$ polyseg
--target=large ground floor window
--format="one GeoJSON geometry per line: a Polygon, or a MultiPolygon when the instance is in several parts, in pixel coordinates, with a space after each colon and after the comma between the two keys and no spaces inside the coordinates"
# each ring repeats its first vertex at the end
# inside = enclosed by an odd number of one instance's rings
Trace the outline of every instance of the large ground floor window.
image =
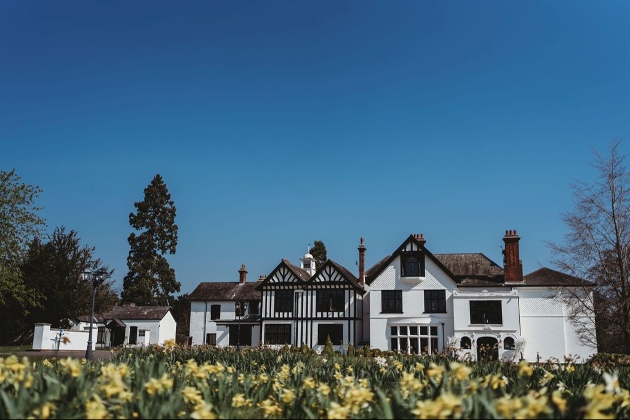
{"type": "Polygon", "coordinates": [[[409,354],[432,354],[438,352],[438,326],[400,325],[391,326],[390,332],[391,350],[409,354]]]}
{"type": "Polygon", "coordinates": [[[343,325],[339,324],[318,324],[318,340],[317,344],[321,345],[325,345],[328,337],[330,337],[331,343],[334,345],[339,345],[343,344],[343,325]]]}
{"type": "Polygon", "coordinates": [[[264,327],[264,340],[265,344],[291,344],[291,324],[266,324],[264,327]]]}

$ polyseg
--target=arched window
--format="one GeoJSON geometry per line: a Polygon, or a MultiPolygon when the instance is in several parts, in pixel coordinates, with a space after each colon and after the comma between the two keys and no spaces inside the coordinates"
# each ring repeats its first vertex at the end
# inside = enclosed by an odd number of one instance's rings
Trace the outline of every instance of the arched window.
{"type": "Polygon", "coordinates": [[[507,350],[515,350],[515,342],[514,338],[510,337],[506,337],[504,341],[504,349],[507,350]]]}
{"type": "Polygon", "coordinates": [[[460,348],[465,349],[470,349],[471,347],[471,339],[468,337],[465,336],[461,338],[460,344],[460,348]]]}
{"type": "Polygon", "coordinates": [[[401,277],[425,277],[425,269],[424,256],[422,252],[416,251],[410,251],[406,252],[401,252],[401,277]]]}

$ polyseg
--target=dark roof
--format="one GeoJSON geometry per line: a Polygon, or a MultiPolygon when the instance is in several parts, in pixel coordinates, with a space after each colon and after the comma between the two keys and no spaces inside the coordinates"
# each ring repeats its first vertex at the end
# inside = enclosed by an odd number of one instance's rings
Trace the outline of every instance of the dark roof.
{"type": "Polygon", "coordinates": [[[118,319],[112,319],[107,325],[108,328],[117,327],[126,327],[126,325],[122,320],[118,319]]]}
{"type": "Polygon", "coordinates": [[[596,284],[552,269],[543,267],[535,271],[524,276],[524,281],[522,285],[527,286],[581,286],[592,287],[596,284]]]}
{"type": "Polygon", "coordinates": [[[459,285],[464,287],[489,286],[502,286],[504,279],[504,269],[497,264],[482,253],[456,253],[454,254],[434,254],[435,257],[451,271],[458,281],[459,285]]]}
{"type": "MultiPolygon", "coordinates": [[[[165,306],[140,306],[125,305],[121,306],[116,306],[106,313],[96,314],[94,318],[99,322],[103,322],[105,320],[110,320],[114,319],[119,320],[161,320],[169,311],[171,307],[165,306]]],[[[88,322],[90,318],[89,315],[82,315],[77,317],[78,320],[84,322],[88,322]]]]}
{"type": "Polygon", "coordinates": [[[311,277],[309,273],[305,270],[293,264],[288,260],[284,259],[282,259],[282,261],[295,275],[300,280],[305,282],[309,281],[311,277]]]}
{"type": "Polygon", "coordinates": [[[433,254],[439,260],[457,277],[480,276],[488,276],[492,277],[497,276],[503,276],[504,272],[503,268],[498,265],[481,253],[461,253],[457,254],[433,254]]]}
{"type": "Polygon", "coordinates": [[[256,288],[262,281],[258,281],[254,283],[226,282],[201,282],[188,297],[188,300],[199,301],[232,301],[255,300],[261,300],[261,293],[256,288]]]}
{"type": "Polygon", "coordinates": [[[374,265],[365,272],[366,282],[369,284],[377,272],[379,273],[382,271],[382,267],[386,265],[386,264],[390,259],[391,255],[388,255],[374,265]],[[370,279],[370,281],[367,280],[370,279]]]}
{"type": "Polygon", "coordinates": [[[247,314],[247,315],[233,319],[219,319],[215,320],[215,324],[220,324],[251,323],[258,323],[262,320],[262,316],[259,314],[247,314]]]}

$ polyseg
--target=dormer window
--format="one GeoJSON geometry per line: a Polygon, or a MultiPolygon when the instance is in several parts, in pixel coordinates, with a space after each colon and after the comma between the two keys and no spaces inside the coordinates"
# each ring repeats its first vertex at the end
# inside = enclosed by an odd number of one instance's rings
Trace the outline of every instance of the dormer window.
{"type": "Polygon", "coordinates": [[[424,256],[422,252],[415,251],[413,252],[403,252],[401,255],[401,277],[425,277],[425,271],[424,256]]]}

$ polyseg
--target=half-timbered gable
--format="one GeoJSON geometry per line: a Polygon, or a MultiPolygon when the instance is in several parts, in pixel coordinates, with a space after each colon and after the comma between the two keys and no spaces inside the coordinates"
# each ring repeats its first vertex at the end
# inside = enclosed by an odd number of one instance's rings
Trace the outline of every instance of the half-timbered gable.
{"type": "Polygon", "coordinates": [[[297,266],[284,259],[266,278],[259,286],[262,298],[262,343],[273,345],[291,344],[298,346],[304,344],[314,348],[323,347],[328,336],[336,347],[349,343],[355,344],[363,338],[361,321],[363,317],[362,297],[365,291],[355,276],[343,266],[331,260],[315,271],[314,261],[309,253],[302,259],[302,267],[297,266]]]}
{"type": "Polygon", "coordinates": [[[363,341],[362,330],[363,308],[363,296],[365,292],[355,276],[344,267],[332,260],[328,260],[315,274],[308,283],[306,294],[306,308],[310,309],[306,314],[306,337],[311,338],[307,343],[310,347],[319,348],[325,345],[328,337],[335,347],[350,343],[356,344],[363,341]]]}
{"type": "Polygon", "coordinates": [[[303,269],[293,264],[286,259],[282,259],[278,266],[258,285],[257,290],[261,291],[262,307],[261,314],[263,319],[272,319],[270,320],[282,319],[291,320],[302,316],[300,305],[296,305],[296,300],[302,298],[297,294],[301,294],[310,278],[310,275],[303,269]]]}

